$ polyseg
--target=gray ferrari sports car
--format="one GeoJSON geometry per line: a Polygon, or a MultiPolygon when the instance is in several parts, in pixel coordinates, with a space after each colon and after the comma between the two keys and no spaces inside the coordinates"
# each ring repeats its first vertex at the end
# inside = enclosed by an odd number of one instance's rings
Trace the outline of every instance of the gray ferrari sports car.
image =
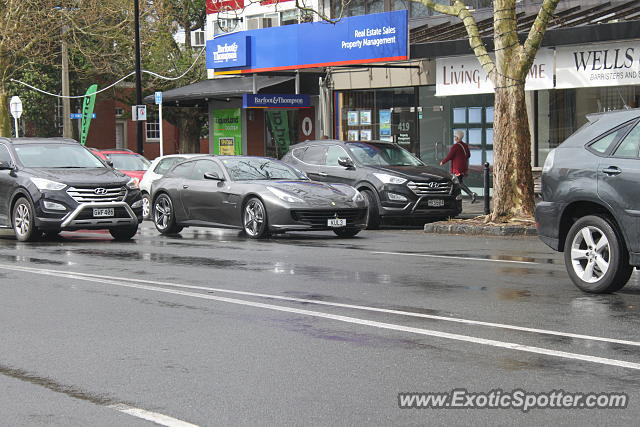
{"type": "Polygon", "coordinates": [[[250,238],[263,238],[272,233],[309,230],[332,230],[338,237],[353,237],[366,226],[366,202],[356,189],[346,184],[329,184],[311,181],[300,171],[280,161],[265,158],[242,156],[201,156],[179,163],[152,185],[152,217],[156,227],[162,234],[174,234],[189,226],[200,226],[242,229],[250,238]]]}

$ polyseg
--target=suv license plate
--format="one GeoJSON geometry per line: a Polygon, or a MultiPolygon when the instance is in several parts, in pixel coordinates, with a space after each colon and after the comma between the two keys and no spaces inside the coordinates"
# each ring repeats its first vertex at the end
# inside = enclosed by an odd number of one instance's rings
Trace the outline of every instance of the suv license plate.
{"type": "Polygon", "coordinates": [[[443,207],[444,205],[444,200],[442,199],[431,199],[427,201],[427,205],[430,207],[443,207]]]}
{"type": "Polygon", "coordinates": [[[96,217],[113,217],[114,215],[114,208],[94,208],[93,211],[93,216],[96,217]]]}
{"type": "Polygon", "coordinates": [[[332,218],[330,219],[328,219],[328,226],[331,227],[342,227],[346,226],[346,219],[332,218]]]}

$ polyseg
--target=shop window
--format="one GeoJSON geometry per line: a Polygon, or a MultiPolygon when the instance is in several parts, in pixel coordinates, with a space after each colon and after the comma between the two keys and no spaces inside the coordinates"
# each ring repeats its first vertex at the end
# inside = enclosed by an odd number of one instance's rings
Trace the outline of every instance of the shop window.
{"type": "Polygon", "coordinates": [[[160,126],[158,113],[154,111],[148,110],[146,125],[146,140],[159,140],[160,136],[160,126]]]}
{"type": "Polygon", "coordinates": [[[466,117],[466,108],[454,108],[453,111],[453,119],[454,123],[465,123],[467,122],[466,117]]]}
{"type": "Polygon", "coordinates": [[[482,107],[472,107],[468,108],[468,122],[471,123],[482,123],[482,107]]]}
{"type": "Polygon", "coordinates": [[[485,122],[488,123],[493,123],[494,121],[494,107],[486,107],[485,110],[485,122]]]}

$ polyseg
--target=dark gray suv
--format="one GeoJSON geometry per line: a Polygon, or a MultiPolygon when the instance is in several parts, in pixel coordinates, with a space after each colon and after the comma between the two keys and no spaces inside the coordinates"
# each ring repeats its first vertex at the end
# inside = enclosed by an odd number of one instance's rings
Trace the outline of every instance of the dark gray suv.
{"type": "Polygon", "coordinates": [[[377,228],[383,218],[403,218],[423,221],[457,216],[463,210],[458,179],[440,168],[426,165],[408,151],[393,143],[381,141],[361,141],[317,140],[293,145],[282,160],[305,172],[313,180],[334,183],[348,184],[359,190],[367,202],[367,229],[377,228]]]}
{"type": "Polygon", "coordinates": [[[540,238],[548,245],[558,251],[563,251],[567,270],[574,283],[583,291],[595,293],[616,292],[626,284],[635,266],[640,266],[640,194],[638,190],[640,183],[640,108],[589,115],[587,123],[549,154],[544,165],[542,177],[542,189],[543,201],[537,205],[535,214],[540,238]]]}

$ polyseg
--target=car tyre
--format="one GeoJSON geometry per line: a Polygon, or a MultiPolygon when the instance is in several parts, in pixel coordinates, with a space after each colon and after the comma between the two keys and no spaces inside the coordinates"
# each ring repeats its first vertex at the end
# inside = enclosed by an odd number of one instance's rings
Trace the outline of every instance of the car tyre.
{"type": "Polygon", "coordinates": [[[262,201],[256,197],[251,197],[245,204],[243,210],[242,216],[243,232],[249,237],[253,239],[261,239],[269,236],[267,211],[262,201]]]}
{"type": "Polygon", "coordinates": [[[136,235],[138,230],[138,226],[137,225],[133,227],[124,227],[108,229],[113,238],[118,241],[127,241],[132,239],[136,235]]]}
{"type": "Polygon", "coordinates": [[[36,240],[40,237],[40,233],[37,229],[35,225],[34,211],[33,206],[27,198],[23,197],[18,199],[13,208],[12,215],[12,223],[14,231],[18,240],[24,242],[32,242],[36,240]]]}
{"type": "Polygon", "coordinates": [[[184,228],[176,224],[175,213],[172,201],[168,194],[164,193],[157,196],[154,202],[152,213],[155,226],[158,231],[165,235],[177,234],[184,228]]]}
{"type": "Polygon", "coordinates": [[[151,218],[151,199],[149,194],[145,193],[143,193],[142,198],[142,211],[143,219],[146,220],[150,220],[151,218]]]}
{"type": "Polygon", "coordinates": [[[378,201],[376,195],[370,190],[361,190],[361,195],[365,198],[367,209],[366,222],[367,226],[366,228],[370,230],[378,229],[380,225],[381,221],[379,212],[378,201]]]}
{"type": "Polygon", "coordinates": [[[360,229],[348,228],[337,228],[339,229],[334,229],[333,231],[338,237],[343,238],[351,238],[355,236],[361,231],[360,229]]]}
{"type": "Polygon", "coordinates": [[[595,215],[589,215],[581,218],[573,224],[568,233],[565,244],[564,257],[566,268],[570,277],[576,286],[585,292],[594,293],[609,293],[617,291],[624,287],[633,272],[633,266],[629,266],[629,255],[622,237],[614,225],[608,218],[595,215]]]}

